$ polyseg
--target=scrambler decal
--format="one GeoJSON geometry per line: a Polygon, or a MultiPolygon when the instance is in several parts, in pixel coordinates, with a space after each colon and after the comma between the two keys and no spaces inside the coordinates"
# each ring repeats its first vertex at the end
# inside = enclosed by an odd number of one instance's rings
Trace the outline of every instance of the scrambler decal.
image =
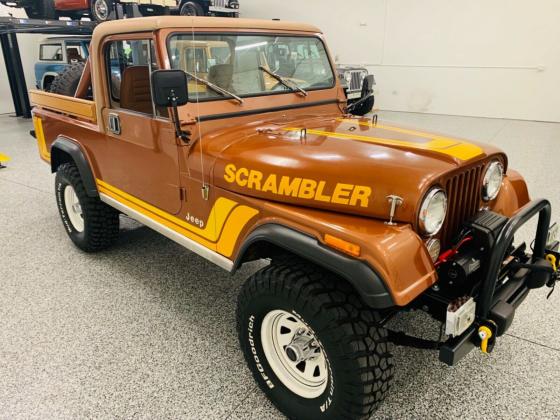
{"type": "Polygon", "coordinates": [[[341,183],[337,183],[333,186],[327,185],[327,182],[323,180],[317,181],[312,179],[296,177],[282,176],[275,174],[269,174],[266,176],[260,171],[243,167],[238,168],[233,164],[229,164],[225,167],[224,180],[229,183],[234,183],[241,187],[252,189],[262,192],[269,192],[273,194],[307,199],[324,202],[353,206],[368,207],[369,201],[372,194],[372,189],[368,186],[341,183]]]}

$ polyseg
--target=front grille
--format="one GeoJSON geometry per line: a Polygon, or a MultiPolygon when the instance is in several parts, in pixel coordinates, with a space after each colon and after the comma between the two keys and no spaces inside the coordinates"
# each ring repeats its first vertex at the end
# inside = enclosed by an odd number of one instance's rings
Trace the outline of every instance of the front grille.
{"type": "Polygon", "coordinates": [[[448,213],[442,231],[441,242],[442,240],[442,249],[446,249],[452,245],[452,240],[459,232],[462,223],[474,216],[478,210],[481,198],[481,181],[484,165],[480,163],[461,172],[462,173],[455,174],[445,182],[445,188],[448,199],[448,213]]]}
{"type": "Polygon", "coordinates": [[[218,7],[228,7],[229,5],[229,0],[214,0],[212,3],[213,6],[218,7]]]}
{"type": "Polygon", "coordinates": [[[349,90],[360,90],[361,88],[361,84],[360,75],[362,72],[361,70],[359,71],[351,71],[351,80],[349,88],[349,90]]]}

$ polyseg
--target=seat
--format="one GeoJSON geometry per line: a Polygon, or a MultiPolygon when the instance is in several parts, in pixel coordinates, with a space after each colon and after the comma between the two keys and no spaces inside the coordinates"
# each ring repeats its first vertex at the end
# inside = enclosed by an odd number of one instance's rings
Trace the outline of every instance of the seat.
{"type": "Polygon", "coordinates": [[[229,64],[218,64],[210,67],[208,75],[208,81],[226,90],[231,91],[231,87],[233,72],[233,65],[229,64]]]}
{"type": "Polygon", "coordinates": [[[243,94],[252,93],[259,93],[264,90],[262,74],[258,67],[260,65],[257,51],[251,50],[243,50],[236,53],[235,62],[235,73],[232,79],[232,85],[236,92],[243,94]]]}
{"type": "Polygon", "coordinates": [[[67,48],[67,58],[69,63],[77,62],[81,62],[84,61],[80,54],[78,49],[76,48],[67,48]]]}
{"type": "Polygon", "coordinates": [[[152,105],[152,100],[150,88],[149,73],[148,66],[132,66],[125,68],[125,69],[122,75],[122,80],[120,90],[120,107],[134,111],[148,114],[152,114],[153,110],[152,105]]]}

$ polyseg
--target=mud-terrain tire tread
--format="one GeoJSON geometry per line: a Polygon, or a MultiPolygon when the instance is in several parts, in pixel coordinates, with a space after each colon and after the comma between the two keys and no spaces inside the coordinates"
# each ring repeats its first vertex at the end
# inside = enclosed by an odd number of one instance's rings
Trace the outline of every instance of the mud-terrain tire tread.
{"type": "Polygon", "coordinates": [[[80,62],[76,63],[73,63],[68,66],[59,74],[55,77],[50,86],[50,92],[67,96],[73,97],[75,94],[86,63],[80,62]]]}
{"type": "MultiPolygon", "coordinates": [[[[58,167],[55,182],[58,186],[59,181],[63,179],[72,185],[77,195],[84,214],[85,230],[84,241],[76,242],[75,237],[69,235],[76,245],[85,252],[95,252],[107,249],[117,241],[119,233],[119,212],[103,202],[97,197],[92,197],[88,196],[77,167],[72,163],[64,163],[58,167]]],[[[59,206],[59,211],[63,203],[57,203],[59,206]]]]}
{"type": "Polygon", "coordinates": [[[341,359],[348,362],[345,367],[354,381],[344,383],[343,410],[337,412],[337,418],[369,418],[385,397],[392,383],[394,369],[392,355],[388,349],[386,330],[378,326],[380,315],[365,304],[350,285],[332,273],[294,256],[284,256],[274,260],[271,264],[252,275],[246,282],[239,293],[237,308],[237,328],[241,345],[247,362],[259,386],[266,394],[268,390],[254,366],[250,348],[243,335],[249,302],[261,296],[273,294],[285,297],[293,301],[302,300],[313,307],[315,316],[322,316],[330,318],[329,327],[316,332],[319,336],[329,330],[329,336],[336,337],[335,342],[344,349],[341,359]]]}

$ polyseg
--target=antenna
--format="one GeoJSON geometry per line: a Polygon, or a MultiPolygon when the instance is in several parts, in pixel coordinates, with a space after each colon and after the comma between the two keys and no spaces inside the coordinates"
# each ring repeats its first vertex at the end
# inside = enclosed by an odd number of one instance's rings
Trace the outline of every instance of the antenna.
{"type": "MultiPolygon", "coordinates": [[[[200,149],[200,158],[201,176],[202,186],[201,190],[202,196],[204,200],[208,200],[208,192],[209,188],[205,181],[204,163],[203,154],[203,144],[201,128],[199,99],[198,84],[199,83],[195,80],[198,79],[198,68],[196,58],[196,50],[193,51],[194,66],[194,70],[195,82],[197,86],[196,91],[196,117],[198,128],[198,141],[200,149]]],[[[195,48],[194,25],[194,18],[191,18],[191,37],[193,48],[195,48]]]]}

